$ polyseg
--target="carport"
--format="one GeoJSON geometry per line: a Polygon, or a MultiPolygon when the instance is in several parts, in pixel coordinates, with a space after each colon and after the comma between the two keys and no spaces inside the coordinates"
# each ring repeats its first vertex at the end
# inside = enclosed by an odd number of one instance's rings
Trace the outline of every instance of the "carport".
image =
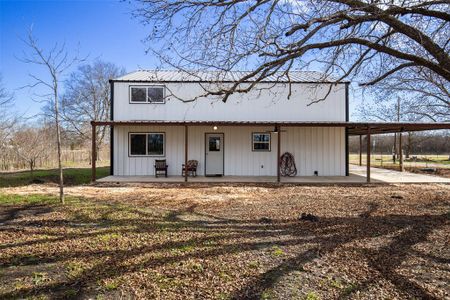
{"type": "MultiPolygon", "coordinates": [[[[415,123],[393,122],[388,123],[386,122],[372,122],[368,123],[358,122],[348,122],[346,126],[348,135],[351,136],[359,136],[359,165],[362,166],[362,144],[363,136],[366,136],[367,149],[366,152],[366,180],[369,184],[371,181],[371,162],[370,158],[371,154],[371,136],[376,134],[397,133],[399,137],[399,149],[402,149],[402,133],[405,132],[440,130],[450,129],[450,123],[415,123]]],[[[402,151],[399,151],[399,167],[400,171],[404,172],[403,155],[402,151]]],[[[347,146],[348,148],[348,141],[347,146]]],[[[347,155],[348,157],[348,150],[347,155]]]]}

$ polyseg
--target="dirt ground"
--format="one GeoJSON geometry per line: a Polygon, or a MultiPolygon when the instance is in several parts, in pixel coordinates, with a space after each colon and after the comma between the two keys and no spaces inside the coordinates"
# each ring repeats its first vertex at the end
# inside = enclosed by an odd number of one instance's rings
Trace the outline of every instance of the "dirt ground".
{"type": "Polygon", "coordinates": [[[427,171],[424,171],[428,168],[412,168],[413,167],[405,169],[410,172],[422,174],[430,174],[442,177],[449,178],[450,178],[450,168],[432,168],[432,169],[436,170],[431,172],[427,171]]]}
{"type": "MultiPolygon", "coordinates": [[[[428,175],[432,175],[441,177],[450,178],[450,168],[446,167],[447,168],[437,167],[427,167],[429,168],[421,167],[416,167],[406,166],[404,171],[420,174],[428,175]]],[[[395,170],[399,170],[399,166],[390,165],[386,165],[382,167],[382,168],[387,169],[395,170]]],[[[381,168],[381,167],[382,166],[377,166],[377,168],[381,168]]]]}
{"type": "MultiPolygon", "coordinates": [[[[68,204],[20,204],[0,205],[0,299],[32,297],[94,299],[369,299],[450,299],[450,184],[404,185],[386,185],[306,187],[302,186],[242,186],[175,185],[79,186],[67,188],[68,204]],[[319,220],[298,220],[302,213],[311,213],[319,220]]],[[[0,195],[58,194],[55,186],[34,185],[0,190],[0,195]]]]}

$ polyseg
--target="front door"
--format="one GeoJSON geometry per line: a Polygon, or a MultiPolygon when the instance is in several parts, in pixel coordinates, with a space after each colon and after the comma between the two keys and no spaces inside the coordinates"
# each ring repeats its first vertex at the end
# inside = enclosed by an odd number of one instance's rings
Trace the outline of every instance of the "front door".
{"type": "Polygon", "coordinates": [[[206,147],[205,158],[205,176],[222,176],[224,172],[224,133],[206,133],[206,139],[205,143],[206,147]]]}

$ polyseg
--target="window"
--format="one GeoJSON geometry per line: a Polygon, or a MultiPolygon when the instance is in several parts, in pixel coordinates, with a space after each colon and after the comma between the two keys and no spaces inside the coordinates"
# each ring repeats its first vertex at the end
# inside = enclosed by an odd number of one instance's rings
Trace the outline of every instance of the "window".
{"type": "Polygon", "coordinates": [[[162,87],[149,87],[148,89],[147,87],[148,97],[148,102],[155,103],[164,103],[164,88],[162,87]]]}
{"type": "Polygon", "coordinates": [[[130,156],[164,156],[165,147],[165,133],[129,133],[129,152],[130,156]]]}
{"type": "Polygon", "coordinates": [[[146,135],[144,134],[130,134],[130,155],[146,155],[146,146],[145,148],[146,142],[146,135]]]}
{"type": "Polygon", "coordinates": [[[130,86],[130,103],[165,103],[165,91],[164,86],[130,86]]]}
{"type": "Polygon", "coordinates": [[[135,87],[131,87],[131,102],[146,102],[146,88],[135,87]]]}
{"type": "Polygon", "coordinates": [[[270,142],[271,144],[271,137],[270,133],[252,133],[252,150],[255,151],[271,151],[270,142]]]}
{"type": "Polygon", "coordinates": [[[157,156],[163,156],[164,154],[164,134],[160,133],[150,133],[152,134],[148,134],[148,138],[147,147],[148,155],[157,156]]]}
{"type": "Polygon", "coordinates": [[[209,137],[209,151],[220,151],[220,137],[209,137]]]}

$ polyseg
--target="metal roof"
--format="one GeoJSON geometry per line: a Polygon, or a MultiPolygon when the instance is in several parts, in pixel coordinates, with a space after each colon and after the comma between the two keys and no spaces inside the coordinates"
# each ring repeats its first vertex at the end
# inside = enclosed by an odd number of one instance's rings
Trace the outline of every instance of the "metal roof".
{"type": "MultiPolygon", "coordinates": [[[[210,71],[189,71],[167,70],[138,70],[112,80],[112,81],[125,82],[234,82],[251,73],[250,71],[234,71],[230,72],[210,71]]],[[[262,82],[285,83],[289,82],[294,83],[311,83],[336,82],[338,79],[320,72],[314,71],[290,71],[287,76],[284,72],[277,72],[260,81],[262,82]]],[[[255,78],[254,77],[246,82],[252,82],[255,78]]],[[[342,81],[342,83],[346,83],[346,81],[342,81]]]]}
{"type": "Polygon", "coordinates": [[[450,122],[436,123],[422,123],[400,122],[309,122],[287,121],[203,121],[171,121],[155,120],[141,121],[137,120],[135,121],[92,121],[91,124],[101,126],[109,125],[114,126],[124,126],[128,125],[133,126],[165,125],[174,126],[183,126],[187,125],[194,126],[208,125],[213,126],[271,126],[300,127],[344,127],[348,129],[349,135],[366,135],[369,127],[371,134],[376,134],[400,132],[416,131],[435,130],[450,129],[450,122]]]}

